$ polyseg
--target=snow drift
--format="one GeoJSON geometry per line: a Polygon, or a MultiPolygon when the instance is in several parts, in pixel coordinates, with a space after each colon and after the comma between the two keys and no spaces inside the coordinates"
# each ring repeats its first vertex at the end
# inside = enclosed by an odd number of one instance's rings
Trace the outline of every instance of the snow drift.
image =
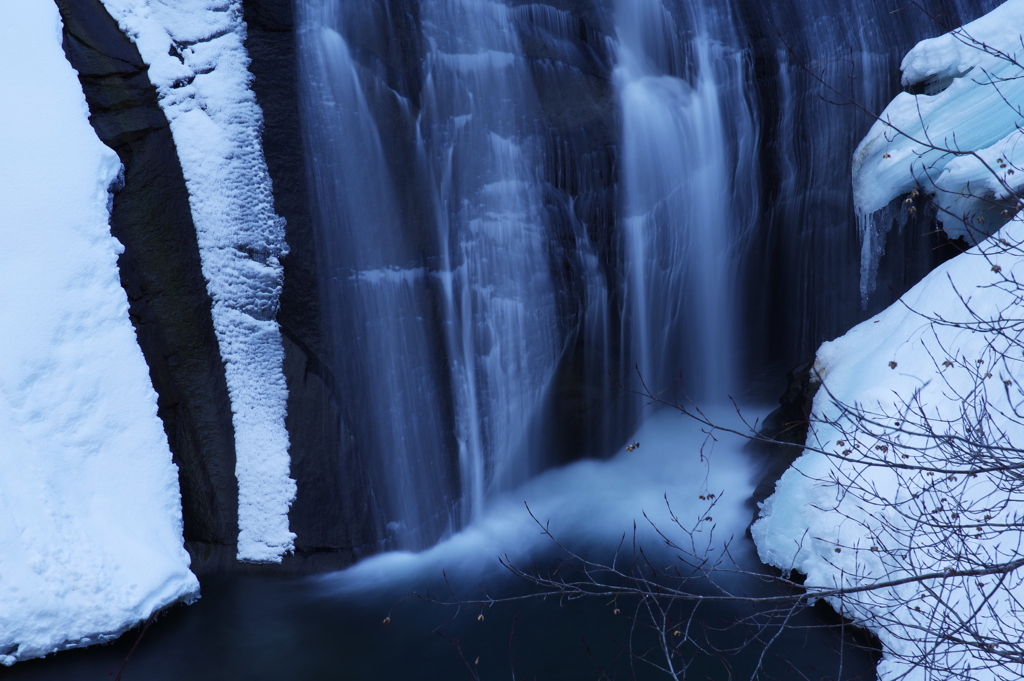
{"type": "Polygon", "coordinates": [[[177,474],[157,412],[157,397],[129,318],[127,297],[119,282],[117,256],[123,249],[109,232],[109,188],[121,171],[118,157],[96,138],[78,79],[63,55],[60,18],[51,0],[27,0],[6,6],[0,26],[0,78],[8,104],[0,109],[0,217],[5,244],[0,253],[0,317],[5,322],[0,337],[0,559],[0,663],[9,664],[64,648],[108,640],[177,600],[195,597],[199,589],[183,546],[181,508],[177,474]]]}
{"type": "MultiPolygon", "coordinates": [[[[1019,641],[1019,601],[1024,595],[1020,566],[1024,493],[1016,472],[1024,439],[1020,383],[1024,378],[1024,260],[1024,219],[1009,214],[1001,231],[931,273],[890,308],[818,350],[814,371],[819,383],[805,452],[780,480],[751,530],[762,560],[781,569],[803,572],[811,589],[850,588],[912,578],[904,583],[828,599],[838,610],[877,633],[883,645],[880,679],[970,678],[974,681],[1022,678],[1024,669],[1010,651],[1019,641]]],[[[913,186],[931,193],[945,214],[947,230],[968,224],[997,200],[1015,214],[1021,171],[1015,166],[1020,102],[1024,102],[1020,66],[1013,64],[1024,52],[1024,2],[1013,0],[955,33],[918,44],[903,61],[904,80],[949,86],[935,95],[899,94],[859,147],[853,162],[858,210],[876,211],[913,186]],[[926,148],[925,135],[944,149],[926,148]]]]}
{"type": "MultiPolygon", "coordinates": [[[[861,226],[862,252],[862,296],[874,289],[875,273],[893,217],[885,208],[896,198],[917,190],[932,197],[948,237],[963,236],[975,244],[1007,221],[1024,178],[1024,114],[1019,103],[1024,102],[1024,79],[1020,79],[1021,36],[1024,32],[1024,1],[1010,0],[985,16],[943,36],[923,41],[909,52],[902,62],[902,84],[921,94],[901,93],[888,105],[857,148],[853,157],[854,199],[861,226]]],[[[910,203],[903,210],[914,210],[910,203]]]]}

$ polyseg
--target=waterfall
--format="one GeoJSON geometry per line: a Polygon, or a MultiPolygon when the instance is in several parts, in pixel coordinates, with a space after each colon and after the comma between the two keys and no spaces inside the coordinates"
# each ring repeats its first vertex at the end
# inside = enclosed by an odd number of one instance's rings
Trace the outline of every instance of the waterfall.
{"type": "MultiPolygon", "coordinates": [[[[928,16],[872,0],[854,8],[839,0],[760,3],[753,0],[580,0],[569,7],[501,0],[296,0],[302,122],[321,287],[321,329],[347,438],[367,465],[380,546],[420,550],[477,518],[494,493],[518,485],[546,467],[580,455],[605,456],[629,436],[640,406],[621,387],[670,388],[704,403],[754,391],[759,375],[776,376],[861,318],[858,251],[849,180],[849,154],[871,121],[861,110],[829,101],[827,85],[837,86],[870,111],[893,96],[901,51],[936,30],[928,16]]],[[[928,268],[928,244],[908,228],[880,262],[878,279],[894,291],[928,268]]],[[[942,14],[953,24],[967,11],[953,5],[942,14]]]]}
{"type": "Polygon", "coordinates": [[[449,456],[452,439],[443,408],[448,396],[436,359],[442,351],[429,325],[422,323],[432,315],[430,275],[424,256],[407,241],[396,187],[392,182],[381,136],[364,92],[366,74],[360,72],[343,34],[347,17],[340,2],[311,2],[300,6],[300,47],[306,152],[314,189],[314,214],[319,223],[318,252],[325,308],[325,334],[332,350],[333,364],[354,413],[350,419],[355,439],[385,483],[375,490],[385,511],[389,533],[401,537],[400,545],[419,548],[435,541],[453,522],[455,492],[449,481],[456,473],[449,456]]]}
{"type": "Polygon", "coordinates": [[[429,179],[440,261],[435,275],[440,279],[442,324],[449,356],[459,465],[467,520],[479,514],[487,489],[501,489],[525,481],[531,472],[527,434],[554,370],[561,345],[550,259],[549,226],[542,202],[540,176],[539,105],[516,32],[510,29],[510,8],[501,2],[477,0],[428,0],[419,5],[427,49],[422,73],[423,94],[417,129],[418,155],[429,179]]]}
{"type": "Polygon", "coordinates": [[[737,362],[735,281],[741,238],[750,231],[757,200],[757,129],[751,103],[742,85],[749,80],[746,59],[727,19],[700,5],[679,3],[672,12],[659,0],[618,0],[616,14],[619,62],[613,74],[622,109],[622,218],[625,298],[624,327],[632,337],[627,346],[642,377],[652,391],[667,387],[659,382],[681,373],[683,390],[690,398],[722,398],[736,386],[737,362]]]}
{"type": "Polygon", "coordinates": [[[374,459],[382,506],[395,545],[416,550],[478,515],[488,492],[523,482],[534,471],[528,455],[528,436],[562,348],[555,298],[548,220],[541,199],[538,112],[533,86],[505,4],[478,0],[422,2],[417,9],[424,50],[416,102],[389,88],[386,79],[355,62],[345,35],[363,22],[363,9],[332,0],[301,5],[300,32],[307,152],[314,181],[320,255],[329,341],[336,353],[335,368],[348,392],[357,391],[351,406],[356,443],[374,459]],[[394,115],[383,135],[411,134],[403,160],[414,167],[406,186],[396,186],[375,111],[371,110],[366,93],[388,102],[394,115]],[[402,210],[401,192],[415,193],[421,207],[417,214],[402,210]]]}

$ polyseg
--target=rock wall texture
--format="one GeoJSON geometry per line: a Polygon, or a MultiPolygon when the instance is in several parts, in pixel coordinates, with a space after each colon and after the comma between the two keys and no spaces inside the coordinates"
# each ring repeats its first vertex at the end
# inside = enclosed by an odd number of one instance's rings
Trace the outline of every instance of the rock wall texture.
{"type": "Polygon", "coordinates": [[[284,569],[307,571],[336,568],[352,563],[359,555],[376,552],[377,510],[366,474],[367,466],[347,435],[346,419],[326,347],[333,339],[323,338],[320,308],[320,288],[299,118],[293,9],[291,0],[247,0],[244,5],[248,34],[246,45],[254,78],[253,89],[264,112],[264,152],[274,187],[275,211],[287,220],[286,237],[291,253],[282,260],[285,273],[278,320],[281,327],[285,351],[285,371],[289,393],[287,426],[291,440],[292,477],[297,481],[298,492],[290,513],[291,530],[296,533],[296,555],[285,558],[284,569]]]}
{"type": "Polygon", "coordinates": [[[159,396],[159,410],[179,472],[187,548],[197,574],[221,571],[312,571],[342,567],[376,550],[374,505],[363,462],[344,434],[345,426],[330,366],[325,362],[319,312],[319,286],[309,211],[295,85],[295,57],[291,2],[260,0],[245,5],[255,92],[267,116],[264,137],[267,161],[274,181],[276,210],[289,221],[287,236],[291,252],[285,261],[285,282],[279,317],[286,351],[285,370],[290,395],[287,426],[291,437],[292,475],[298,482],[298,496],[290,512],[291,529],[297,534],[296,551],[279,566],[240,564],[233,560],[238,529],[234,441],[229,398],[210,311],[211,303],[200,267],[200,257],[186,189],[170,130],[137,49],[121,32],[98,0],[57,0],[64,23],[64,50],[79,76],[90,107],[90,119],[101,140],[117,152],[124,166],[124,184],[114,197],[110,230],[126,247],[119,261],[122,285],[128,293],[131,317],[159,396]]]}
{"type": "Polygon", "coordinates": [[[119,260],[121,281],[130,301],[130,315],[159,397],[158,405],[179,474],[182,495],[185,542],[199,573],[232,561],[237,533],[237,487],[234,475],[234,443],[230,404],[210,311],[210,300],[200,268],[200,257],[184,181],[169,128],[137,50],[97,0],[56,0],[64,23],[64,51],[79,75],[90,109],[90,120],[101,140],[117,152],[124,167],[124,186],[114,195],[110,231],[126,248],[119,260]]]}

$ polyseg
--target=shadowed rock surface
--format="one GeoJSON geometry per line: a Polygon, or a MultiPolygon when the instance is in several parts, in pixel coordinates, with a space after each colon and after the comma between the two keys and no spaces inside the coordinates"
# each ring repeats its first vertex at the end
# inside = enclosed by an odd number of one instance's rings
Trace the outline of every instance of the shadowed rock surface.
{"type": "Polygon", "coordinates": [[[185,545],[192,557],[193,570],[200,573],[233,565],[237,532],[237,487],[234,475],[235,452],[230,403],[216,337],[184,180],[168,124],[157,102],[157,96],[138,51],[97,0],[57,0],[64,25],[64,53],[78,73],[90,110],[90,120],[100,139],[117,153],[124,167],[124,185],[114,196],[110,224],[112,234],[126,247],[119,259],[120,278],[129,300],[129,313],[158,395],[158,408],[179,473],[182,498],[185,545]]]}
{"type": "Polygon", "coordinates": [[[276,212],[287,220],[286,235],[290,253],[283,259],[284,283],[278,316],[285,350],[284,370],[289,392],[287,426],[291,442],[292,475],[299,489],[289,515],[291,530],[296,533],[296,554],[285,558],[283,566],[286,570],[315,571],[340,568],[352,563],[359,555],[376,552],[377,507],[366,475],[367,465],[351,440],[327,348],[334,339],[324,338],[321,323],[320,288],[299,121],[294,26],[292,0],[252,0],[244,3],[248,35],[246,45],[254,77],[253,88],[264,114],[263,148],[273,183],[276,212]]]}
{"type": "Polygon", "coordinates": [[[137,49],[110,18],[99,0],[61,0],[65,53],[79,74],[98,136],[117,153],[125,167],[124,187],[115,195],[110,228],[126,249],[119,261],[122,284],[129,296],[130,314],[159,396],[159,410],[179,472],[182,493],[185,541],[198,574],[220,571],[314,571],[344,567],[362,553],[373,553],[374,502],[363,472],[367,469],[347,439],[331,368],[324,361],[319,316],[319,285],[311,232],[295,87],[294,37],[290,2],[267,1],[246,3],[254,87],[266,115],[265,145],[274,185],[277,212],[288,219],[288,241],[292,253],[285,261],[285,280],[280,315],[286,355],[284,367],[290,394],[287,425],[291,438],[292,474],[300,487],[289,517],[292,530],[297,533],[296,555],[288,556],[282,565],[241,565],[234,560],[237,531],[237,485],[234,475],[234,439],[228,395],[186,190],[170,130],[137,49]]]}

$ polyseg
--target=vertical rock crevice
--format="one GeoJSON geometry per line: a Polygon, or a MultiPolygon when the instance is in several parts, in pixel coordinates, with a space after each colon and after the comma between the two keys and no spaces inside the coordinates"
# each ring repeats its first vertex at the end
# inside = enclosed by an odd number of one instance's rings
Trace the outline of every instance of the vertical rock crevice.
{"type": "Polygon", "coordinates": [[[291,474],[298,488],[289,516],[291,530],[296,533],[295,554],[284,558],[284,570],[313,571],[344,567],[360,556],[375,552],[379,509],[367,475],[368,464],[354,445],[331,360],[330,344],[337,339],[326,338],[323,331],[319,279],[300,125],[293,7],[291,0],[247,0],[243,3],[247,28],[246,47],[254,80],[252,88],[264,113],[263,145],[266,162],[273,182],[275,212],[286,219],[286,239],[290,253],[282,259],[284,281],[278,317],[285,352],[284,371],[289,393],[286,424],[291,442],[291,474]]]}
{"type": "Polygon", "coordinates": [[[179,473],[183,512],[185,545],[191,555],[193,572],[202,573],[232,567],[238,530],[234,439],[229,396],[211,315],[211,302],[202,273],[199,252],[185,184],[170,131],[139,53],[98,0],[56,0],[64,23],[64,52],[79,76],[90,110],[90,120],[100,139],[117,153],[124,167],[124,185],[113,197],[110,224],[112,234],[126,247],[119,259],[120,279],[129,299],[129,313],[158,395],[158,408],[179,473]]]}

